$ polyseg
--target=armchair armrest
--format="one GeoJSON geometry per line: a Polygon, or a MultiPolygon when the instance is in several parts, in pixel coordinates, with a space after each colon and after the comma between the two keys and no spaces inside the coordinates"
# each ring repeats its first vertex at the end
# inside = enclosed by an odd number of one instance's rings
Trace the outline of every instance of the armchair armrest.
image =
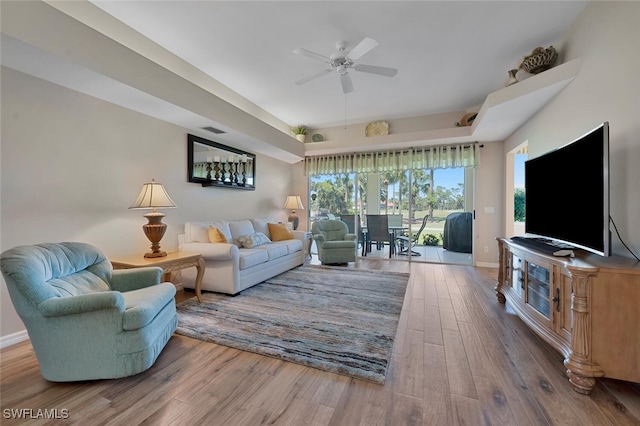
{"type": "Polygon", "coordinates": [[[322,234],[314,234],[313,237],[314,240],[319,243],[323,243],[325,240],[325,236],[322,234]]]}
{"type": "Polygon", "coordinates": [[[346,234],[345,235],[344,240],[349,241],[355,241],[357,238],[358,237],[354,234],[350,234],[348,233],[346,234]]]}
{"type": "Polygon", "coordinates": [[[56,297],[48,299],[39,304],[38,308],[42,315],[48,317],[52,317],[77,314],[99,310],[108,309],[115,309],[119,312],[124,312],[125,308],[124,296],[120,293],[116,291],[106,291],[67,297],[56,297]]]}
{"type": "Polygon", "coordinates": [[[162,273],[162,269],[158,267],[143,267],[143,268],[116,270],[112,271],[112,277],[110,283],[109,283],[112,290],[122,292],[126,292],[159,284],[161,280],[162,273]]]}

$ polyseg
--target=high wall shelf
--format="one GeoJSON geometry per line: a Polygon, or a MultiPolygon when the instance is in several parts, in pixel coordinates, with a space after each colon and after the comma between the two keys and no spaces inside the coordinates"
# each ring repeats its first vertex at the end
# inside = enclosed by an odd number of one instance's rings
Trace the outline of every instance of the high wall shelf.
{"type": "Polygon", "coordinates": [[[370,137],[363,136],[354,138],[329,140],[305,144],[305,154],[312,155],[379,149],[388,149],[409,147],[424,143],[431,144],[444,143],[485,142],[504,140],[565,88],[578,74],[580,67],[580,59],[575,59],[530,77],[510,86],[502,88],[488,95],[478,112],[472,126],[421,130],[420,131],[394,134],[392,129],[390,135],[370,137]]]}

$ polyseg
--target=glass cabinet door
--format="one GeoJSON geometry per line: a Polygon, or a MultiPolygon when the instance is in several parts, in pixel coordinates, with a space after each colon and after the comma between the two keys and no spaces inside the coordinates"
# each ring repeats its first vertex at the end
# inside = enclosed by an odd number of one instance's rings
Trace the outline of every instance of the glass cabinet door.
{"type": "Polygon", "coordinates": [[[526,286],[527,294],[526,303],[547,318],[550,318],[550,270],[531,262],[527,262],[526,275],[526,286]]]}
{"type": "Polygon", "coordinates": [[[525,283],[524,274],[524,263],[522,259],[516,255],[512,255],[511,258],[512,281],[511,285],[513,289],[518,296],[522,298],[523,297],[524,281],[525,283]]]}

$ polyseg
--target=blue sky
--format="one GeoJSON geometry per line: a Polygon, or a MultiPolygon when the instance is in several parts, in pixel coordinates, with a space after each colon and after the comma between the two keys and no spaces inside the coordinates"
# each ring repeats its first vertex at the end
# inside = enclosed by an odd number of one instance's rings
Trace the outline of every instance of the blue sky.
{"type": "Polygon", "coordinates": [[[436,187],[441,186],[447,188],[457,188],[459,183],[464,183],[464,168],[449,168],[445,169],[434,169],[434,182],[436,187]]]}
{"type": "Polygon", "coordinates": [[[524,162],[527,160],[528,156],[527,154],[518,154],[514,156],[514,187],[516,188],[520,187],[524,188],[524,162]]]}

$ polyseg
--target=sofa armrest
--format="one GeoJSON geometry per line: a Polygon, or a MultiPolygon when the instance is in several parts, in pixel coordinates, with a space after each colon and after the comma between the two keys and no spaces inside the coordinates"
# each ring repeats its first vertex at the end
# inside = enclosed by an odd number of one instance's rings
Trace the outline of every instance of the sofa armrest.
{"type": "Polygon", "coordinates": [[[56,297],[48,299],[39,304],[38,308],[43,316],[50,317],[78,314],[100,310],[109,309],[115,309],[119,312],[124,312],[125,308],[125,303],[123,295],[119,292],[115,291],[107,291],[103,292],[99,292],[67,297],[56,297]]]}
{"type": "Polygon", "coordinates": [[[298,230],[292,230],[291,232],[295,239],[297,239],[304,242],[305,240],[306,242],[306,236],[308,233],[304,231],[298,230]]]}
{"type": "Polygon", "coordinates": [[[233,244],[221,243],[200,243],[192,242],[182,244],[179,248],[180,251],[185,251],[199,253],[201,254],[203,259],[208,260],[239,260],[239,250],[237,246],[233,244]]]}
{"type": "Polygon", "coordinates": [[[109,284],[112,290],[123,292],[135,290],[159,284],[162,276],[162,269],[158,267],[143,267],[143,268],[115,270],[112,273],[112,278],[109,284]]]}

